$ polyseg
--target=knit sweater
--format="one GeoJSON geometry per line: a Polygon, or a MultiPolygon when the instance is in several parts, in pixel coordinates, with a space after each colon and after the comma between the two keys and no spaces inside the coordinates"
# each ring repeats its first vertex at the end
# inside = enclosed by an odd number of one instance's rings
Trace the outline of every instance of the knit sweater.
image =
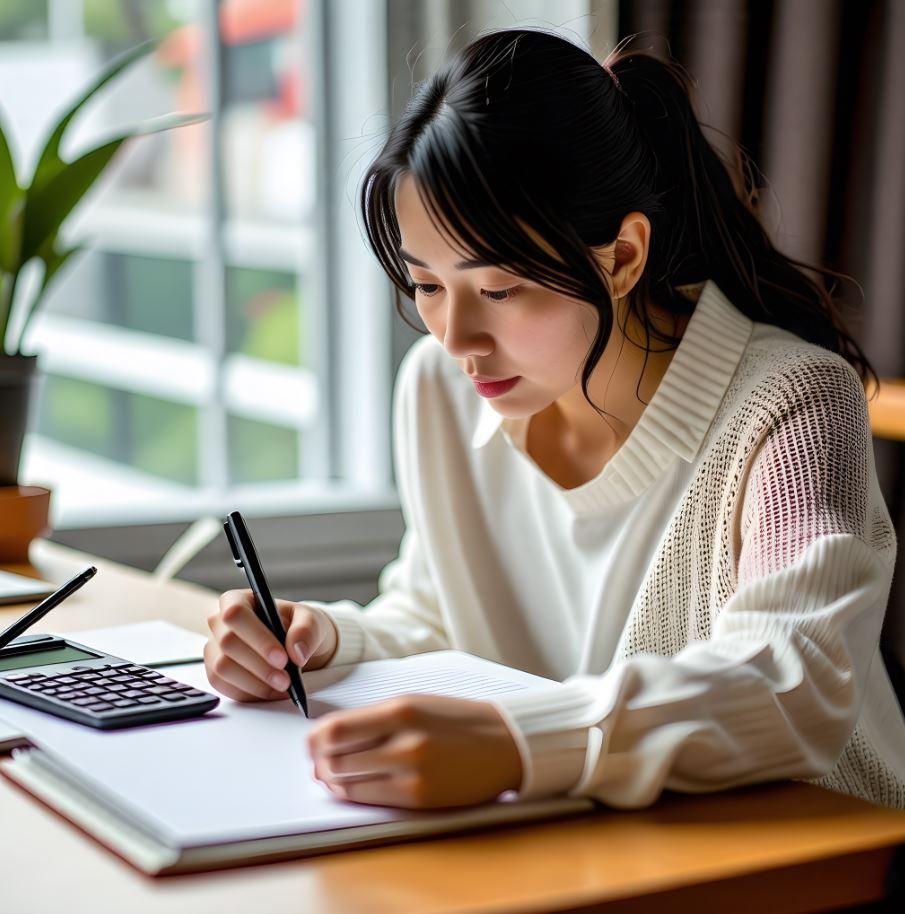
{"type": "Polygon", "coordinates": [[[888,806],[905,808],[905,722],[877,648],[895,564],[896,536],[877,481],[865,395],[859,376],[843,358],[774,325],[749,320],[710,279],[691,291],[698,303],[661,382],[628,436],[595,479],[568,490],[544,474],[525,449],[528,419],[504,419],[483,399],[434,337],[422,338],[405,354],[393,393],[394,457],[405,530],[397,557],[380,572],[377,597],[364,607],[352,601],[305,602],[329,612],[340,634],[332,665],[451,648],[459,649],[554,680],[539,687],[492,697],[520,751],[523,768],[519,797],[589,796],[614,807],[635,808],[652,804],[663,790],[705,792],[774,779],[800,779],[888,806]]]}

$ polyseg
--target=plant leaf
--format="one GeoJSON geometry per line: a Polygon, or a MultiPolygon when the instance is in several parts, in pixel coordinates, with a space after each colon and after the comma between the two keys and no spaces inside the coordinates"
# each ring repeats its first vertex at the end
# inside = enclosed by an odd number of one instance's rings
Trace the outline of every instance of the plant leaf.
{"type": "Polygon", "coordinates": [[[67,216],[92,186],[124,141],[134,136],[154,133],[206,119],[206,115],[175,114],[149,120],[89,151],[71,163],[61,163],[61,169],[44,185],[29,188],[26,192],[25,216],[21,250],[23,259],[51,250],[58,230],[67,216]]]}
{"type": "Polygon", "coordinates": [[[113,59],[105,70],[96,78],[94,82],[73,104],[53,128],[43,148],[30,183],[32,187],[41,187],[51,180],[65,165],[59,154],[59,149],[63,134],[73,118],[87,101],[100,89],[134,61],[147,54],[157,45],[157,41],[153,40],[139,44],[113,59]]]}
{"type": "Polygon", "coordinates": [[[22,322],[22,326],[16,346],[16,351],[21,352],[21,347],[30,323],[38,309],[37,304],[42,301],[49,287],[56,276],[73,255],[84,250],[85,246],[81,245],[74,245],[73,247],[59,251],[52,249],[45,255],[39,255],[43,261],[45,269],[41,283],[30,303],[25,305],[26,313],[22,322]]]}
{"type": "MultiPolygon", "coordinates": [[[[0,120],[0,269],[12,273],[17,268],[22,226],[22,210],[24,202],[24,193],[17,182],[13,159],[7,141],[2,122],[0,120]]],[[[0,313],[0,329],[4,326],[3,317],[0,313]]]]}

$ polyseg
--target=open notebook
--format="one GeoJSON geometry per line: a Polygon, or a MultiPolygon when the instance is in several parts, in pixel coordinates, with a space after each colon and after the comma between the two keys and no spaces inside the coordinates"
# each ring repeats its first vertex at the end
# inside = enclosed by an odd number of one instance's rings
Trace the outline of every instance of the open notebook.
{"type": "MultiPolygon", "coordinates": [[[[304,673],[312,720],[308,720],[288,701],[238,704],[222,696],[220,706],[199,719],[107,732],[97,731],[0,699],[0,718],[27,735],[32,746],[14,749],[12,757],[0,760],[0,772],[63,814],[143,872],[156,875],[296,857],[328,850],[473,828],[498,823],[557,817],[594,809],[591,799],[565,797],[540,801],[518,801],[510,791],[492,804],[451,810],[411,811],[340,801],[313,777],[304,735],[319,715],[333,709],[359,706],[407,692],[425,692],[481,699],[515,689],[529,689],[549,681],[457,651],[442,651],[304,673]]],[[[167,675],[210,691],[203,664],[169,667],[167,675]]]]}

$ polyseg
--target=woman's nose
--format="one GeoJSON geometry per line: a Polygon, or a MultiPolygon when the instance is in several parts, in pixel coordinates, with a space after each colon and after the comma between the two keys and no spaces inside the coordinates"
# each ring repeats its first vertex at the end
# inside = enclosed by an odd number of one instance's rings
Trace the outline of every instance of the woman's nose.
{"type": "Polygon", "coordinates": [[[489,355],[493,350],[492,337],[481,324],[480,303],[475,304],[467,301],[459,300],[450,303],[447,309],[443,340],[444,348],[453,358],[463,358],[473,355],[489,355]]]}

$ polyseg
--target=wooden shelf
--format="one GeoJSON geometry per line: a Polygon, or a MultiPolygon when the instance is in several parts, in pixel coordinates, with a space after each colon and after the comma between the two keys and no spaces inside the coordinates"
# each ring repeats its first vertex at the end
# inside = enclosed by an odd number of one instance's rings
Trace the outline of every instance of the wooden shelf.
{"type": "Polygon", "coordinates": [[[905,442],[905,379],[883,378],[880,382],[879,394],[873,400],[869,399],[875,388],[871,388],[867,391],[870,420],[874,437],[905,442]]]}

